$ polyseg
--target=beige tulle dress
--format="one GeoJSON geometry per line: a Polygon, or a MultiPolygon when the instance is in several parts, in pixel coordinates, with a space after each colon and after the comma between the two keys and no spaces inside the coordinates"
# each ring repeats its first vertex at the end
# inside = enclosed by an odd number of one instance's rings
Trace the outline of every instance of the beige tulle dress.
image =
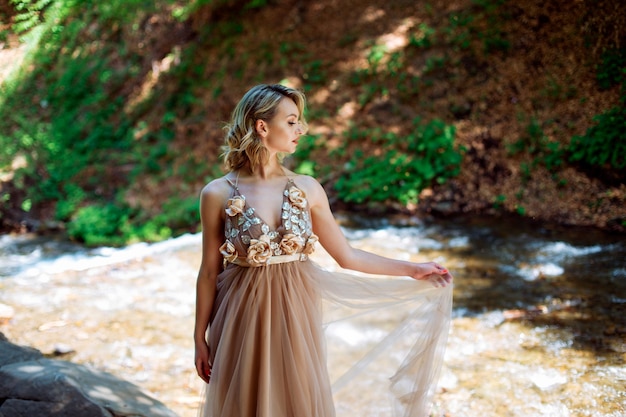
{"type": "MultiPolygon", "coordinates": [[[[313,252],[317,239],[313,232],[306,198],[292,177],[286,180],[282,209],[282,225],[273,231],[247,203],[235,183],[226,207],[225,242],[221,249],[226,267],[218,277],[217,292],[209,327],[208,338],[213,369],[199,415],[206,417],[328,417],[336,415],[333,396],[367,377],[367,367],[378,366],[386,372],[381,384],[374,387],[377,392],[390,392],[393,399],[389,404],[371,404],[377,409],[388,409],[372,415],[391,416],[424,417],[428,415],[444,352],[449,327],[452,287],[434,288],[431,283],[396,277],[392,279],[368,278],[325,271],[307,258],[313,252]],[[362,320],[368,312],[378,321],[384,320],[385,334],[368,343],[360,357],[331,382],[327,359],[327,335],[336,324],[362,320]]],[[[370,396],[367,392],[358,392],[355,396],[360,401],[370,396]]],[[[364,415],[351,409],[345,416],[364,415]]]]}

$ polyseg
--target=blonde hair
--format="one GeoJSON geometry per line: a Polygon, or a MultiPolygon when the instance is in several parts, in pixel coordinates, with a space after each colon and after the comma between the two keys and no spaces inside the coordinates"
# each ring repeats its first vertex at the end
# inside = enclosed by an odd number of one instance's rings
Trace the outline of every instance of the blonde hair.
{"type": "Polygon", "coordinates": [[[254,87],[247,91],[236,106],[232,114],[230,123],[225,126],[225,144],[222,148],[225,167],[228,172],[233,171],[246,167],[252,172],[257,167],[266,162],[269,157],[267,150],[257,135],[255,124],[257,120],[270,121],[275,116],[280,101],[285,98],[293,100],[299,110],[299,120],[302,125],[303,132],[306,132],[307,125],[304,116],[306,101],[304,94],[297,90],[278,84],[267,85],[262,84],[254,87]]]}

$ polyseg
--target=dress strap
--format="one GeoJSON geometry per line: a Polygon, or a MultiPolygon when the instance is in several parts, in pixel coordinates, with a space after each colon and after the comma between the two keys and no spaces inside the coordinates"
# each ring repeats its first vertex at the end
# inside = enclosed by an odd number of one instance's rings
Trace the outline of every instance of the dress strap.
{"type": "Polygon", "coordinates": [[[281,165],[280,167],[283,174],[287,179],[287,186],[290,184],[295,184],[293,178],[294,177],[289,176],[285,170],[285,168],[281,165]]]}
{"type": "Polygon", "coordinates": [[[226,177],[224,177],[227,182],[234,188],[234,190],[238,191],[238,186],[239,172],[237,172],[237,176],[236,176],[234,184],[232,180],[226,177]]]}

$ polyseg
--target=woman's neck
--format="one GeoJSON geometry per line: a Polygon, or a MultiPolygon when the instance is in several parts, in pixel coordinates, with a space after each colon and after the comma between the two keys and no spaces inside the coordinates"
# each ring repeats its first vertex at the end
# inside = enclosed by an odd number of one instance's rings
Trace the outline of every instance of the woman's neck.
{"type": "Polygon", "coordinates": [[[284,169],[277,158],[273,156],[267,163],[257,166],[254,170],[250,170],[250,176],[255,177],[259,179],[266,180],[278,177],[284,177],[286,174],[284,169]]]}

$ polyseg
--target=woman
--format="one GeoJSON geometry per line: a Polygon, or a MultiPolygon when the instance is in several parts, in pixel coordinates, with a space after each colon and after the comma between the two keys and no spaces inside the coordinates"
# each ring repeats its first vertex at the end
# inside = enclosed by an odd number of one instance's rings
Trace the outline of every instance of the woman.
{"type": "Polygon", "coordinates": [[[293,153],[307,125],[303,117],[305,98],[299,91],[280,85],[259,85],[248,91],[235,108],[226,136],[225,163],[228,174],[205,185],[201,193],[200,210],[202,225],[202,261],[198,276],[195,334],[195,363],[198,374],[209,385],[200,415],[216,417],[326,417],[335,415],[330,381],[326,367],[324,334],[321,311],[322,299],[356,308],[382,308],[413,300],[427,316],[409,318],[422,326],[413,337],[418,340],[392,379],[392,390],[399,391],[398,407],[405,416],[425,416],[441,362],[449,322],[451,286],[441,289],[452,282],[451,274],[435,262],[415,263],[386,258],[351,247],[333,218],[325,191],[314,178],[293,173],[282,166],[280,156],[293,153]],[[391,280],[342,276],[323,271],[308,260],[318,240],[341,267],[367,273],[413,277],[391,280]]]}

